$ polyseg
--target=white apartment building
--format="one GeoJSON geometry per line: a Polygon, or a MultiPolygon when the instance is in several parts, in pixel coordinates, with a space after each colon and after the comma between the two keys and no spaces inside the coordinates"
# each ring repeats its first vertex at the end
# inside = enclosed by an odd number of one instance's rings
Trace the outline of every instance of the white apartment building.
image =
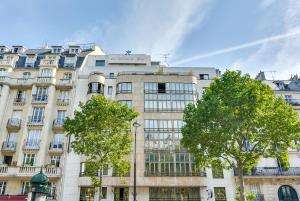
{"type": "MultiPolygon", "coordinates": [[[[9,48],[0,46],[0,82],[1,86],[0,107],[0,118],[1,128],[0,143],[2,143],[0,173],[0,199],[6,199],[8,194],[17,197],[28,192],[30,178],[42,168],[44,172],[50,179],[51,192],[48,197],[49,200],[78,201],[90,201],[97,200],[98,194],[91,186],[90,178],[85,175],[85,158],[74,153],[69,145],[72,140],[65,137],[62,126],[65,116],[72,116],[80,101],[85,102],[93,95],[101,94],[109,98],[114,99],[135,108],[141,115],[136,119],[141,125],[137,130],[137,201],[196,201],[201,200],[224,201],[235,201],[236,179],[233,170],[221,170],[214,168],[200,169],[194,166],[193,157],[180,144],[183,109],[189,103],[194,103],[201,95],[204,89],[209,86],[212,79],[220,75],[220,71],[214,68],[194,67],[168,67],[151,60],[150,56],[142,54],[105,54],[100,48],[92,46],[70,46],[66,48],[59,46],[53,46],[40,49],[26,49],[20,46],[9,48]]],[[[256,200],[277,201],[281,200],[289,201],[289,196],[296,197],[300,191],[300,166],[298,150],[291,150],[290,158],[291,168],[282,170],[275,159],[262,159],[255,170],[245,177],[246,189],[258,195],[256,200]]],[[[113,169],[103,171],[104,176],[103,183],[104,201],[133,201],[133,167],[129,175],[123,179],[117,176],[113,169]]],[[[276,81],[264,80],[271,85],[278,95],[283,95],[297,110],[300,105],[294,104],[299,98],[300,88],[287,87],[284,91],[276,81]]]]}

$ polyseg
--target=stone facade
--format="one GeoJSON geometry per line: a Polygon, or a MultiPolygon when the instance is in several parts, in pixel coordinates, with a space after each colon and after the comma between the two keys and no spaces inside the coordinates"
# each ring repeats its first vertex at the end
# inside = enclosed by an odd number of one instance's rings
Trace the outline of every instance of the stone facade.
{"type": "MultiPolygon", "coordinates": [[[[42,168],[44,172],[50,179],[51,194],[47,200],[67,201],[82,200],[97,200],[97,193],[91,187],[90,178],[85,176],[85,158],[77,155],[70,149],[69,145],[72,140],[65,137],[62,126],[64,117],[73,115],[73,111],[78,108],[79,102],[86,102],[92,95],[102,94],[108,98],[114,99],[135,108],[141,115],[136,119],[141,125],[137,130],[137,200],[151,201],[162,200],[187,200],[191,201],[200,200],[233,201],[235,196],[235,185],[236,179],[232,170],[197,169],[193,163],[193,157],[180,146],[182,119],[182,112],[185,105],[195,102],[214,78],[220,76],[220,70],[210,67],[169,67],[150,60],[150,56],[141,54],[133,55],[111,54],[107,55],[102,52],[100,48],[92,46],[72,46],[65,48],[58,46],[47,47],[40,49],[26,49],[20,46],[15,46],[10,49],[0,45],[0,74],[1,94],[0,98],[1,148],[0,183],[0,194],[18,195],[27,193],[29,179],[42,168]]],[[[280,171],[276,159],[262,159],[255,172],[245,177],[246,189],[257,194],[257,200],[270,200],[278,201],[278,189],[283,186],[292,186],[298,194],[300,189],[299,183],[300,167],[299,150],[291,150],[290,158],[291,166],[290,170],[280,171]]],[[[105,172],[103,182],[106,201],[133,200],[133,168],[130,172],[130,176],[123,179],[114,175],[114,171],[110,169],[105,172]]],[[[295,83],[263,80],[273,88],[278,95],[282,96],[299,110],[300,91],[295,83]]]]}

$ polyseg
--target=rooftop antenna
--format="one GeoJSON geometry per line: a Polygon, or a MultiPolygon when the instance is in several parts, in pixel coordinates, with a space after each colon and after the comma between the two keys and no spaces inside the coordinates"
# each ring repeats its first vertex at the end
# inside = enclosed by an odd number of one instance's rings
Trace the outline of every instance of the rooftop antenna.
{"type": "Polygon", "coordinates": [[[44,45],[44,49],[48,49],[49,47],[47,41],[48,40],[45,40],[44,45]]]}
{"type": "Polygon", "coordinates": [[[168,53],[164,54],[162,54],[161,58],[163,59],[163,63],[167,65],[168,65],[168,61],[167,63],[168,57],[171,55],[168,53]]]}
{"type": "Polygon", "coordinates": [[[131,55],[131,51],[129,50],[127,50],[125,54],[126,55],[131,55]]]}

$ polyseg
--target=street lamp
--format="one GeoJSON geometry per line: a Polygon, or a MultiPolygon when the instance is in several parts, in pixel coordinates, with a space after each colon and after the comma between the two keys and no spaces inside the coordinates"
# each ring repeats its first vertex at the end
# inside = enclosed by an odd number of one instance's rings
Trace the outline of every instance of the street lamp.
{"type": "Polygon", "coordinates": [[[136,201],[136,140],[137,128],[141,126],[141,124],[139,124],[136,120],[133,124],[134,129],[135,127],[134,145],[134,188],[133,197],[133,201],[136,201]]]}

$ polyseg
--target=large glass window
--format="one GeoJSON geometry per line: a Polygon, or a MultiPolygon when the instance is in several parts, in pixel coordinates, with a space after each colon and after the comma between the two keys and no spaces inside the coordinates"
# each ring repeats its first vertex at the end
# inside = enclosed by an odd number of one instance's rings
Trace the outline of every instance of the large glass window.
{"type": "Polygon", "coordinates": [[[80,201],[94,201],[95,189],[96,188],[88,187],[81,187],[80,190],[80,201]]]}
{"type": "Polygon", "coordinates": [[[181,130],[182,125],[183,127],[183,121],[181,120],[146,119],[144,125],[145,149],[145,175],[148,176],[205,176],[205,171],[196,167],[193,156],[190,154],[181,146],[180,141],[182,137],[181,130]]]}
{"type": "Polygon", "coordinates": [[[132,83],[130,82],[124,82],[122,83],[118,83],[117,88],[117,93],[132,93],[132,83]]]}
{"type": "Polygon", "coordinates": [[[144,104],[145,112],[182,112],[185,107],[190,103],[194,103],[197,98],[196,90],[195,89],[195,85],[191,83],[158,83],[146,82],[144,85],[144,90],[145,94],[144,97],[145,101],[144,104]]]}
{"type": "Polygon", "coordinates": [[[153,187],[149,188],[149,199],[150,201],[165,200],[179,201],[186,200],[196,201],[197,200],[201,200],[200,193],[200,187],[192,187],[188,188],[180,187],[154,187],[152,188],[153,187]]]}

